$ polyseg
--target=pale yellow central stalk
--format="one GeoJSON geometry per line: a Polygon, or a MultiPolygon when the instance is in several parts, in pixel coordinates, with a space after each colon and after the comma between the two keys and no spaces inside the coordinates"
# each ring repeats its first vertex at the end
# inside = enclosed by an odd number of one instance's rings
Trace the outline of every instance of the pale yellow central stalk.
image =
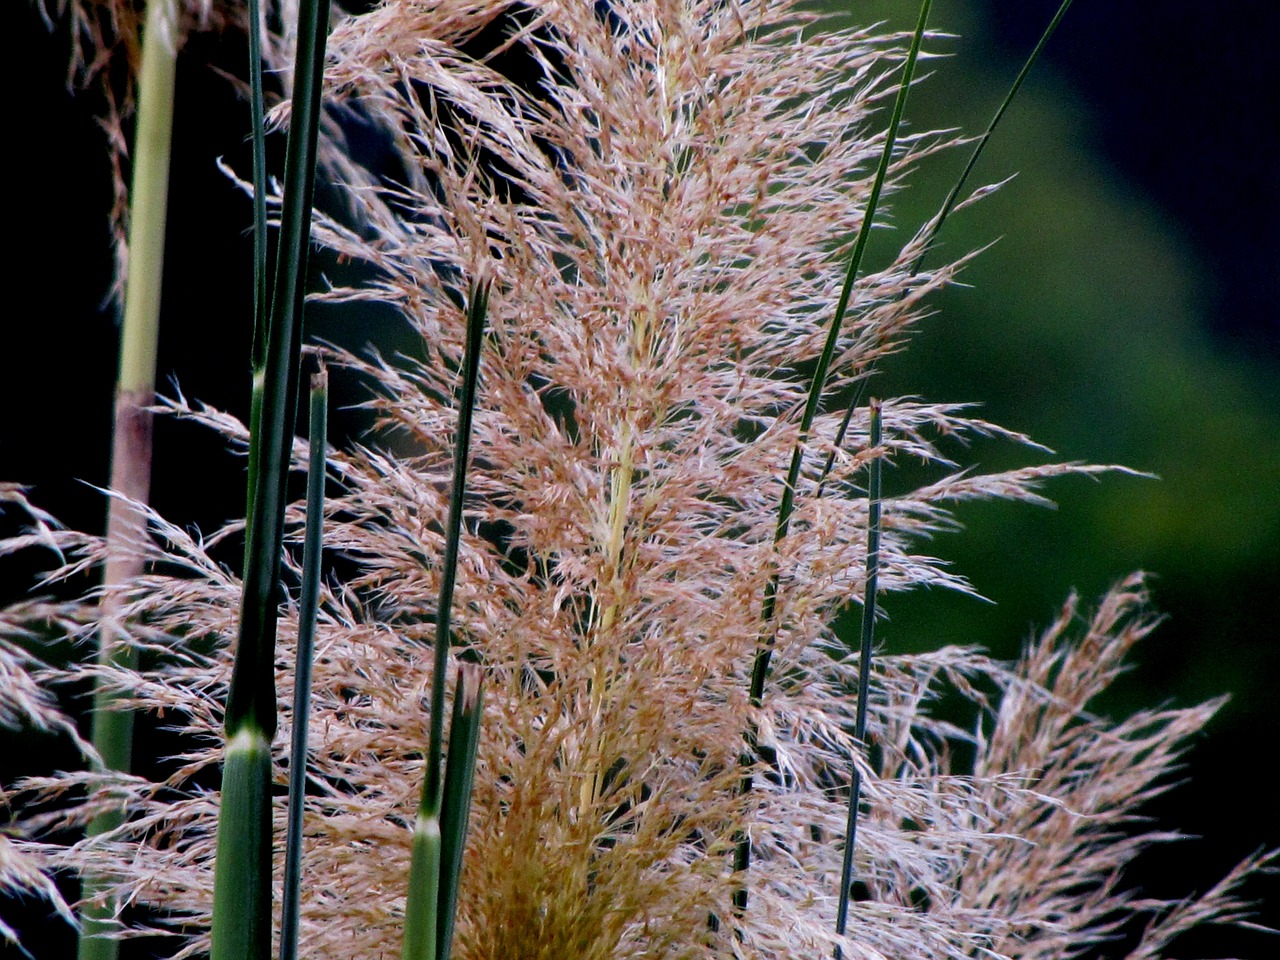
{"type": "MultiPolygon", "coordinates": [[[[603,543],[607,574],[603,591],[610,596],[597,621],[588,632],[588,644],[593,636],[602,637],[612,629],[617,619],[620,607],[619,596],[624,570],[623,554],[631,491],[634,480],[635,434],[629,412],[622,421],[618,465],[611,470],[607,540],[603,543]]],[[[580,809],[585,815],[599,797],[605,768],[603,753],[604,730],[600,728],[605,696],[608,686],[608,664],[598,659],[592,670],[589,721],[592,741],[585,759],[585,774],[580,790],[580,809]]],[[[631,359],[633,366],[649,358],[652,349],[651,338],[655,320],[652,300],[647,291],[638,291],[637,302],[641,304],[632,328],[631,359]]]]}

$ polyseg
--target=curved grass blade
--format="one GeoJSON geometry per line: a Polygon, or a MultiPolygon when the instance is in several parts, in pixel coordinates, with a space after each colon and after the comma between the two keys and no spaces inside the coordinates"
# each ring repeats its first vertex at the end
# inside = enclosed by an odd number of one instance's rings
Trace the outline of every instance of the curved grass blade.
{"type": "MultiPolygon", "coordinates": [[[[928,254],[933,248],[940,231],[957,204],[965,185],[1005,114],[1061,21],[1074,0],[1063,0],[1026,60],[984,132],[978,140],[966,164],[931,223],[926,227],[927,237],[920,252],[912,263],[909,273],[910,278],[918,275],[928,254]]],[[[847,408],[820,476],[816,496],[821,496],[826,480],[834,466],[835,451],[843,444],[853,413],[860,401],[863,386],[867,382],[865,377],[857,392],[847,408]]],[[[905,296],[905,289],[898,298],[905,296]]]]}
{"type": "MultiPolygon", "coordinates": [[[[442,771],[445,683],[451,639],[451,611],[456,572],[473,419],[479,375],[479,361],[488,306],[488,286],[479,282],[471,289],[462,375],[458,401],[458,414],[440,591],[437,603],[437,625],[431,694],[428,754],[423,788],[414,830],[402,956],[403,960],[438,960],[438,950],[445,927],[439,914],[443,898],[456,901],[456,886],[452,892],[442,885],[441,862],[443,837],[441,815],[443,797],[442,771]]],[[[466,815],[455,807],[446,814],[451,817],[450,830],[465,830],[466,815]]],[[[461,863],[461,834],[452,855],[461,863]]],[[[461,684],[455,695],[459,700],[466,700],[461,684]]],[[[453,766],[453,739],[451,735],[450,761],[453,766]]],[[[456,883],[456,868],[451,864],[450,869],[456,883]]],[[[447,924],[447,936],[452,932],[452,923],[447,924]]],[[[474,722],[479,723],[478,704],[474,722]]],[[[461,770],[455,780],[464,776],[461,770]]]]}
{"type": "Polygon", "coordinates": [[[328,372],[323,367],[311,377],[306,523],[296,658],[284,879],[280,935],[280,960],[296,960],[300,909],[303,812],[305,796],[308,724],[314,643],[318,611],[322,553],[328,393],[328,372]]]}
{"type": "MultiPolygon", "coordinates": [[[[865,252],[881,194],[888,172],[933,0],[923,0],[885,137],[885,142],[862,221],[850,258],[842,288],[823,349],[813,375],[783,491],[774,538],[775,545],[787,536],[794,507],[795,492],[803,462],[804,450],[824,390],[826,378],[865,252]]],[[[765,633],[755,655],[750,684],[749,699],[753,707],[761,706],[774,640],[772,630],[781,573],[775,568],[766,586],[761,618],[765,633]]],[[[749,838],[741,837],[735,847],[734,871],[746,870],[751,862],[749,838]]],[[[739,911],[745,909],[747,899],[746,890],[744,886],[734,892],[734,906],[739,911]]],[[[758,755],[760,748],[752,731],[748,736],[751,752],[758,755]]],[[[744,777],[742,792],[747,794],[753,788],[750,774],[744,777]]]]}
{"type": "MultiPolygon", "coordinates": [[[[855,739],[865,750],[869,691],[878,587],[881,517],[881,459],[878,455],[869,465],[868,500],[868,527],[858,684],[858,695],[855,719],[855,739]]],[[[852,770],[836,927],[837,934],[843,936],[846,931],[852,880],[852,872],[861,788],[861,775],[855,763],[852,770]]],[[[880,447],[882,440],[882,414],[880,402],[873,398],[869,403],[871,448],[880,447]]],[[[835,960],[842,960],[842,951],[838,945],[834,951],[835,960]]]]}
{"type": "Polygon", "coordinates": [[[270,956],[271,904],[270,742],[277,725],[274,674],[274,651],[280,589],[279,580],[287,467],[298,386],[303,312],[320,111],[321,85],[329,15],[329,0],[305,0],[299,7],[291,130],[288,138],[280,241],[264,361],[261,412],[249,447],[251,495],[239,633],[224,722],[228,746],[223,775],[223,797],[218,826],[211,952],[211,960],[266,960],[270,956]]]}

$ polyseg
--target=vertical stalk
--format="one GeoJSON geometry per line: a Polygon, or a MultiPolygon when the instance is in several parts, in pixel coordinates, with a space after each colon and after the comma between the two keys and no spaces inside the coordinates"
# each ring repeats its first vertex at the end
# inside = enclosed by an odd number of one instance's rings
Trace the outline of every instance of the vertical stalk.
{"type": "MultiPolygon", "coordinates": [[[[865,752],[871,666],[877,601],[881,522],[881,459],[878,455],[869,465],[868,498],[868,530],[859,668],[858,697],[855,718],[854,738],[865,752]]],[[[846,933],[861,787],[861,775],[855,762],[852,767],[851,782],[836,927],[836,933],[842,937],[846,933]]],[[[881,403],[873,398],[870,402],[870,446],[879,447],[882,441],[881,403]]],[[[837,945],[834,954],[835,960],[842,960],[842,949],[837,945]]]]}
{"type": "MultiPolygon", "coordinates": [[[[786,537],[793,512],[795,495],[809,433],[817,413],[829,368],[871,233],[884,183],[886,179],[926,27],[932,0],[923,0],[894,105],[879,164],[848,266],[833,318],[812,379],[800,425],[800,433],[792,456],[783,490],[774,540],[776,544],[786,537]]],[[[776,569],[766,589],[762,619],[767,627],[766,640],[757,652],[751,678],[750,695],[753,706],[760,706],[771,657],[773,635],[771,627],[776,605],[779,575],[776,569]]]]}
{"type": "Polygon", "coordinates": [[[284,888],[281,915],[280,960],[296,960],[300,912],[302,844],[310,699],[314,642],[318,612],[323,540],[323,521],[328,395],[328,375],[323,366],[311,378],[306,522],[293,700],[293,731],[291,741],[284,888]]]}
{"type": "MultiPolygon", "coordinates": [[[[263,64],[262,41],[263,14],[261,0],[248,0],[248,23],[253,196],[253,271],[254,289],[253,330],[250,359],[252,380],[250,415],[250,436],[259,433],[265,377],[265,360],[268,337],[268,242],[266,201],[267,181],[265,147],[265,108],[263,88],[263,64]]],[[[246,509],[246,528],[252,525],[253,492],[256,488],[257,463],[250,457],[246,509]]],[[[248,546],[246,538],[246,563],[248,546]]]]}
{"type": "Polygon", "coordinates": [[[470,683],[467,671],[460,674],[455,696],[455,718],[451,736],[447,771],[443,764],[445,724],[444,715],[446,673],[451,642],[451,614],[466,485],[473,418],[477,392],[480,356],[488,305],[488,286],[478,282],[471,289],[453,457],[453,470],[442,563],[431,690],[428,752],[423,787],[414,828],[401,960],[440,960],[441,941],[452,933],[452,922],[442,922],[441,906],[456,904],[456,884],[469,805],[470,783],[479,718],[478,676],[470,683]],[[450,860],[442,874],[442,860],[445,844],[450,844],[450,860]],[[470,760],[454,755],[469,750],[470,760]],[[466,797],[457,794],[465,781],[466,797]]]}
{"type": "Polygon", "coordinates": [[[461,868],[470,811],[480,726],[483,715],[482,706],[483,683],[480,668],[471,662],[459,665],[455,689],[441,807],[441,846],[440,879],[438,893],[437,960],[450,960],[461,868]]]}
{"type": "Polygon", "coordinates": [[[488,286],[477,283],[471,291],[462,381],[458,403],[459,416],[455,440],[452,477],[440,592],[437,607],[434,668],[431,687],[428,756],[424,794],[424,805],[429,793],[431,809],[438,811],[442,784],[442,759],[444,739],[444,709],[446,672],[451,639],[451,611],[456,572],[474,410],[477,390],[480,355],[488,307],[488,286]]]}
{"type": "MultiPolygon", "coordinates": [[[[134,668],[137,653],[123,641],[116,624],[123,586],[142,572],[146,520],[139,506],[149,500],[152,453],[152,413],[163,267],[176,67],[176,0],[150,0],[147,6],[137,92],[138,105],[128,242],[129,255],[115,405],[110,487],[117,494],[109,502],[102,624],[98,656],[100,664],[134,668]]],[[[100,688],[95,691],[91,737],[106,770],[128,771],[132,764],[133,714],[116,704],[116,696],[100,688]]],[[[100,935],[112,928],[116,907],[110,900],[86,903],[78,952],[79,960],[115,960],[118,944],[100,935]]],[[[123,810],[114,810],[98,815],[88,826],[88,836],[105,834],[123,823],[123,810]]],[[[92,872],[83,877],[82,896],[87,900],[102,895],[106,878],[92,872]]]]}
{"type": "MultiPolygon", "coordinates": [[[[923,0],[892,111],[883,149],[828,333],[812,379],[801,421],[800,430],[785,480],[774,537],[775,547],[786,537],[794,508],[794,501],[809,433],[818,410],[826,379],[870,236],[883,186],[886,180],[933,0],[923,0]]],[[[776,629],[774,622],[781,572],[775,567],[765,589],[761,618],[763,636],[755,654],[749,688],[749,700],[752,707],[761,707],[768,674],[776,629]]],[[[741,791],[745,796],[754,788],[749,766],[762,754],[753,728],[747,735],[749,752],[741,759],[748,772],[743,775],[741,791]]],[[[737,839],[733,870],[740,872],[750,868],[750,838],[744,835],[737,839]]],[[[735,911],[741,913],[747,906],[747,891],[744,884],[733,893],[735,911]]]]}
{"type": "Polygon", "coordinates": [[[323,74],[329,15],[329,0],[303,0],[299,8],[291,124],[287,145],[280,237],[269,324],[266,328],[260,405],[254,413],[249,455],[250,484],[247,539],[237,648],[224,720],[227,744],[217,839],[211,953],[212,960],[269,960],[272,916],[271,740],[277,726],[274,655],[280,588],[279,581],[287,471],[296,406],[323,74]]]}
{"type": "Polygon", "coordinates": [[[438,960],[437,950],[439,933],[438,907],[442,840],[438,803],[424,789],[415,823],[411,849],[411,859],[402,952],[402,960],[438,960]]]}
{"type": "MultiPolygon", "coordinates": [[[[1051,37],[1071,6],[1073,0],[1063,0],[1032,50],[974,148],[966,164],[934,218],[921,229],[925,239],[917,256],[911,265],[908,276],[914,278],[919,274],[926,258],[932,249],[943,226],[959,201],[959,196],[1000,123],[1051,37]]],[[[826,481],[834,466],[835,451],[842,446],[853,412],[859,404],[863,389],[868,379],[864,377],[846,410],[825,464],[821,472],[815,496],[821,497],[826,481]]],[[[907,294],[905,288],[896,296],[899,301],[907,294]]]]}

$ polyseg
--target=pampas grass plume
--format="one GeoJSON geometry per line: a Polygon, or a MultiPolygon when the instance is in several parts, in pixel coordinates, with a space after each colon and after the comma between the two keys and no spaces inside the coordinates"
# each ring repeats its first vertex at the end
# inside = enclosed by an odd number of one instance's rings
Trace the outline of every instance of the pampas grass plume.
{"type": "MultiPolygon", "coordinates": [[[[291,763],[307,763],[301,955],[339,960],[398,956],[413,817],[421,784],[457,373],[466,324],[461,295],[473,281],[492,285],[454,608],[455,658],[482,665],[486,692],[454,955],[464,960],[831,956],[873,960],[1080,957],[1149,916],[1131,959],[1155,957],[1190,924],[1243,916],[1237,885],[1267,858],[1251,860],[1197,899],[1170,905],[1125,889],[1122,871],[1145,846],[1168,838],[1134,823],[1218,705],[1147,711],[1113,723],[1089,713],[1133,646],[1154,627],[1140,576],[1121,581],[1090,614],[1073,598],[1015,665],[960,646],[907,656],[886,648],[873,661],[868,744],[853,741],[857,661],[829,625],[864,585],[869,461],[919,460],[949,469],[946,479],[885,498],[880,591],[971,587],[920,549],[960,500],[1001,498],[1039,503],[1043,480],[1102,468],[1047,463],[991,475],[956,468],[939,444],[944,437],[989,436],[1030,444],[959,405],[900,400],[884,404],[884,444],[870,446],[864,409],[841,435],[839,408],[818,413],[787,534],[774,543],[778,504],[813,363],[821,350],[884,141],[880,118],[909,38],[841,27],[784,2],[629,0],[521,5],[506,44],[540,68],[533,91],[463,50],[509,8],[476,0],[390,0],[337,21],[329,45],[327,170],[346,190],[341,209],[316,212],[314,239],[363,271],[361,282],[325,289],[320,301],[390,305],[423,345],[420,362],[324,347],[326,363],[368,383],[378,433],[330,454],[325,549],[342,561],[322,592],[307,757],[287,757],[297,610],[287,603],[280,625],[278,783],[291,763]],[[855,874],[862,889],[844,938],[834,934],[849,774],[855,762],[863,780],[855,874]],[[341,151],[341,118],[353,110],[397,150],[395,175],[362,169],[341,151]],[[774,663],[759,707],[748,700],[752,660],[767,634],[774,663]],[[944,693],[967,701],[973,725],[961,729],[934,708],[944,693]],[[751,870],[731,870],[736,839],[752,843],[751,870]],[[762,596],[777,572],[774,621],[762,623],[762,596]],[[734,911],[733,892],[745,884],[749,907],[734,911]],[[748,729],[763,749],[743,760],[748,729]]],[[[27,602],[0,614],[0,721],[75,731],[48,692],[93,676],[174,731],[176,755],[163,782],[87,769],[5,785],[19,820],[0,840],[0,884],[61,902],[48,877],[89,871],[108,876],[136,920],[119,934],[178,933],[184,958],[207,949],[218,796],[206,787],[218,765],[240,584],[192,533],[148,510],[147,570],[124,588],[116,616],[149,667],[42,666],[16,644],[41,624],[84,639],[96,631],[97,599],[27,602]],[[125,807],[127,822],[105,836],[61,842],[103,808],[125,807]]],[[[846,397],[898,348],[959,265],[912,269],[928,238],[922,231],[886,265],[859,276],[826,388],[846,397]]],[[[2,549],[56,547],[66,559],[53,580],[94,568],[104,553],[98,538],[63,530],[11,487],[4,503],[29,515],[32,531],[2,549]]],[[[896,192],[919,157],[950,145],[948,134],[901,136],[886,188],[896,192]]],[[[243,444],[247,429],[233,417],[177,398],[167,407],[243,444]]]]}

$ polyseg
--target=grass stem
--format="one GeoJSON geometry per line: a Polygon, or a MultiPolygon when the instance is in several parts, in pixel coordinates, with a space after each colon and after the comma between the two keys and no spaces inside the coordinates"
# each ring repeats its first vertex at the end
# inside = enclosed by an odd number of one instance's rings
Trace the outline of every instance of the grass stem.
{"type": "Polygon", "coordinates": [[[250,717],[229,739],[224,762],[217,837],[211,957],[215,960],[269,960],[271,939],[271,855],[272,839],[271,808],[271,750],[269,738],[254,726],[250,717]]]}
{"type": "MultiPolygon", "coordinates": [[[[909,270],[909,276],[913,278],[918,275],[929,252],[933,249],[940,231],[959,201],[959,196],[1005,114],[1061,21],[1074,0],[1063,0],[1033,48],[982,135],[978,139],[965,166],[932,221],[925,225],[926,239],[909,270]]],[[[868,377],[864,377],[853,399],[847,407],[819,479],[817,496],[821,496],[826,480],[834,466],[835,452],[843,443],[854,411],[857,407],[868,377]]],[[[899,296],[899,301],[905,294],[905,289],[899,296]]]]}
{"type": "Polygon", "coordinates": [[[441,811],[442,838],[439,893],[437,960],[449,960],[456,912],[462,860],[469,817],[482,712],[482,675],[477,664],[463,663],[459,667],[455,689],[453,712],[451,717],[441,811]]]}
{"type": "Polygon", "coordinates": [[[308,726],[314,643],[318,612],[322,553],[328,393],[328,372],[323,367],[312,376],[310,401],[309,440],[306,522],[295,670],[284,885],[281,915],[280,960],[296,960],[300,913],[303,820],[306,780],[308,726]]]}
{"type": "Polygon", "coordinates": [[[469,302],[465,352],[458,404],[458,421],[455,438],[452,479],[446,529],[445,553],[442,562],[442,577],[437,606],[437,624],[430,704],[430,732],[424,796],[430,795],[433,809],[439,811],[444,731],[445,682],[450,644],[452,596],[454,591],[471,436],[479,373],[479,362],[488,305],[488,287],[477,283],[472,289],[469,302]]]}
{"type": "Polygon", "coordinates": [[[442,779],[445,683],[451,639],[451,617],[473,420],[479,376],[479,363],[488,305],[488,287],[479,282],[472,287],[468,309],[466,340],[457,407],[458,413],[445,544],[438,601],[427,764],[413,838],[402,956],[403,960],[438,960],[447,955],[469,804],[480,715],[478,675],[460,671],[452,721],[448,765],[442,779]],[[450,858],[444,862],[447,875],[442,874],[442,848],[447,843],[450,858]]]}
{"type": "MultiPolygon", "coordinates": [[[[860,269],[892,158],[928,19],[932,0],[923,0],[904,66],[879,162],[857,237],[852,251],[839,298],[818,363],[813,375],[782,494],[774,536],[775,545],[781,542],[788,533],[808,435],[817,413],[828,372],[860,269]]],[[[776,602],[780,583],[780,571],[775,568],[766,586],[761,616],[764,636],[755,654],[750,683],[749,699],[753,708],[761,706],[774,643],[776,602]]],[[[742,836],[735,847],[734,871],[748,870],[750,862],[750,840],[742,836]]],[[[735,908],[740,911],[746,907],[746,888],[742,887],[734,893],[735,908]]],[[[749,735],[751,753],[760,754],[755,735],[753,731],[749,735]]],[[[753,778],[748,774],[744,777],[743,794],[751,791],[753,778]]]]}
{"type": "MultiPolygon", "coordinates": [[[[876,456],[869,464],[868,499],[868,525],[857,700],[854,738],[865,752],[871,669],[877,601],[881,522],[881,456],[876,456]]],[[[846,931],[852,881],[852,873],[861,789],[861,775],[855,762],[852,767],[850,793],[837,913],[836,932],[842,937],[846,931]]],[[[882,444],[882,404],[874,398],[870,402],[870,443],[873,450],[882,444]]],[[[837,945],[834,955],[836,960],[842,960],[842,951],[837,945]]]]}
{"type": "Polygon", "coordinates": [[[244,576],[237,647],[224,721],[228,746],[223,777],[223,806],[219,813],[211,953],[212,960],[267,960],[270,952],[271,895],[270,742],[277,726],[274,653],[280,594],[279,582],[287,472],[298,386],[304,305],[321,102],[321,88],[329,14],[329,0],[306,0],[299,6],[291,123],[287,146],[280,240],[262,373],[261,405],[250,440],[249,465],[251,486],[244,576]]]}
{"type": "MultiPolygon", "coordinates": [[[[107,528],[107,560],[104,573],[102,628],[99,638],[99,662],[129,669],[136,668],[136,652],[116,635],[120,588],[142,573],[146,518],[139,506],[149,500],[152,456],[152,413],[162,284],[176,71],[176,10],[174,0],[150,0],[146,8],[142,55],[137,82],[138,115],[133,150],[134,165],[130,197],[129,254],[115,404],[110,486],[117,495],[109,500],[107,528]]],[[[117,696],[99,687],[94,694],[91,739],[106,769],[128,772],[132,766],[133,712],[117,706],[117,696]]],[[[79,960],[113,960],[119,954],[116,941],[100,935],[114,926],[115,904],[103,899],[105,878],[89,872],[83,877],[82,894],[86,900],[78,952],[79,960]]],[[[90,837],[105,834],[123,823],[123,811],[113,810],[96,815],[86,831],[90,837]]]]}

